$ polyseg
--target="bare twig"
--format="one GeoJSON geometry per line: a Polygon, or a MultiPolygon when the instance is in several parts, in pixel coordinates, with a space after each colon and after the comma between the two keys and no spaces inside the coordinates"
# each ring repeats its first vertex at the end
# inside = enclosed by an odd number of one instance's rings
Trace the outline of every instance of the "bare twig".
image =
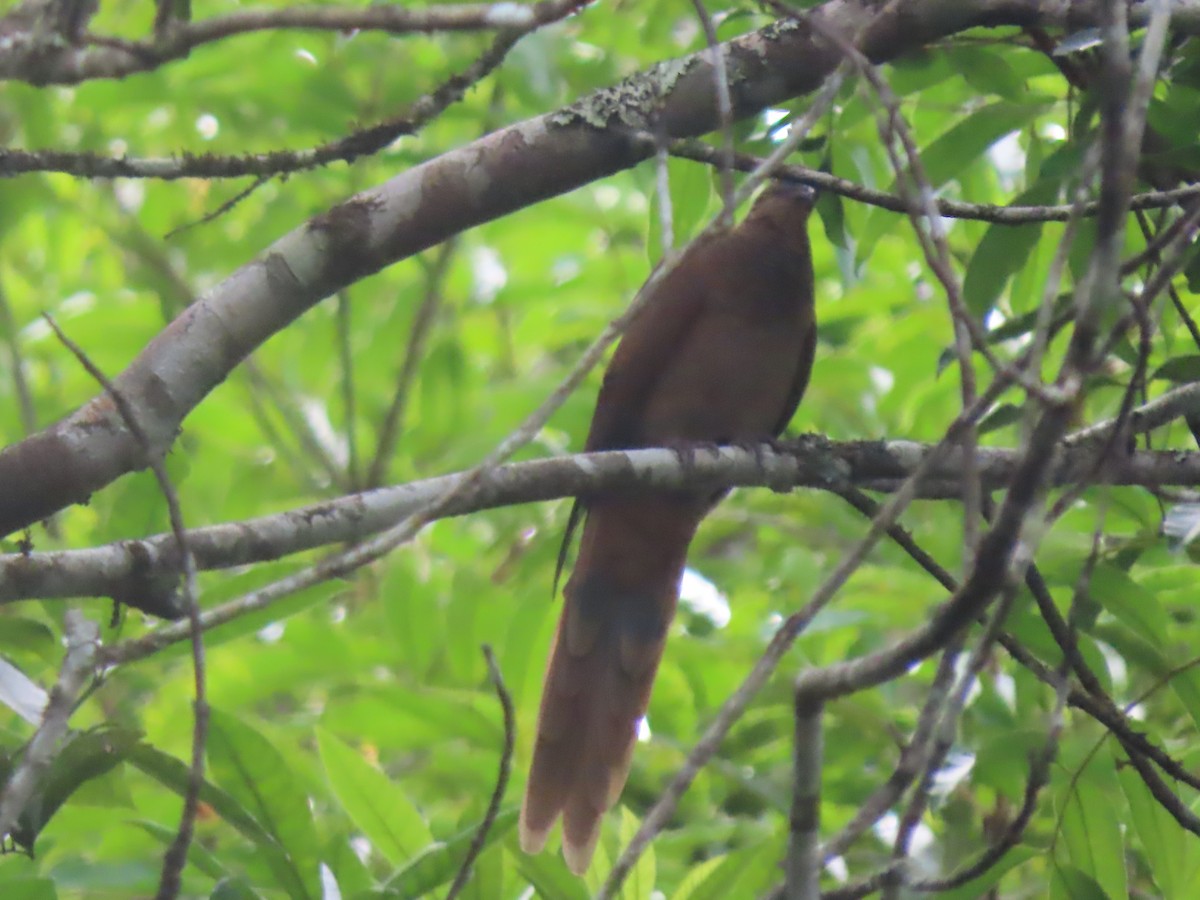
{"type": "MultiPolygon", "coordinates": [[[[925,811],[937,774],[953,744],[959,722],[965,709],[969,695],[989,657],[1017,594],[1016,590],[1007,590],[1001,593],[1000,599],[988,619],[987,625],[968,658],[963,671],[940,710],[940,719],[932,734],[933,739],[926,755],[920,779],[901,815],[893,848],[893,859],[900,861],[907,860],[911,838],[925,811]]],[[[897,866],[890,878],[885,879],[883,898],[895,898],[906,881],[909,870],[907,866],[897,866]]],[[[948,650],[956,650],[964,640],[965,628],[948,643],[948,650]]]]}
{"type": "MultiPolygon", "coordinates": [[[[1001,206],[934,197],[933,201],[939,216],[1014,226],[1050,222],[1067,222],[1074,216],[1081,218],[1094,218],[1098,210],[1098,201],[1088,201],[1079,205],[1077,214],[1075,204],[1015,205],[1001,206]]],[[[780,167],[778,176],[810,185],[818,190],[900,214],[907,214],[909,207],[903,196],[863,185],[829,173],[793,164],[780,167]]],[[[1179,206],[1200,195],[1200,182],[1171,190],[1140,193],[1131,198],[1131,209],[1146,210],[1179,206]]],[[[670,150],[672,155],[718,167],[722,164],[720,150],[700,141],[681,140],[671,143],[670,150]]],[[[762,158],[746,153],[735,153],[731,161],[732,169],[749,172],[762,162],[762,158]]]]}
{"type": "Polygon", "coordinates": [[[500,703],[503,719],[504,739],[497,780],[483,818],[480,823],[466,855],[446,896],[446,900],[454,900],[468,882],[473,865],[486,844],[487,837],[496,820],[508,783],[515,744],[515,714],[512,699],[504,683],[502,675],[490,645],[484,644],[482,649],[487,665],[489,677],[500,703]]]}
{"type": "MultiPolygon", "coordinates": [[[[1153,400],[1131,411],[1127,418],[1129,431],[1136,434],[1152,430],[1190,414],[1200,414],[1200,383],[1193,382],[1172,389],[1153,400]]],[[[1120,421],[1114,418],[1077,430],[1066,437],[1064,442],[1069,448],[1106,440],[1119,428],[1120,421]]]]}
{"type": "Polygon", "coordinates": [[[215,221],[231,211],[272,179],[273,173],[256,175],[248,186],[239,190],[231,197],[223,201],[215,208],[206,212],[198,218],[173,227],[167,230],[164,235],[164,239],[169,240],[195,228],[215,221]]]}
{"type": "MultiPolygon", "coordinates": [[[[1026,585],[1034,597],[1055,641],[1064,651],[1064,660],[1089,693],[1085,694],[1071,688],[1068,692],[1068,702],[1093,718],[1120,741],[1129,753],[1145,755],[1173,778],[1200,791],[1200,779],[1147,739],[1142,730],[1114,706],[1107,692],[1079,654],[1075,642],[1068,639],[1068,626],[1058,611],[1046,585],[1036,567],[1031,565],[1026,576],[1026,585]]],[[[916,563],[952,594],[960,587],[954,577],[918,545],[904,529],[894,525],[887,533],[916,563]]],[[[1013,658],[1042,682],[1054,686],[1057,694],[1063,681],[1062,677],[1036,659],[1011,635],[1001,634],[997,640],[1013,658]]],[[[865,516],[872,518],[878,513],[879,504],[854,489],[837,492],[865,516]]],[[[1173,672],[1128,705],[1132,708],[1167,683],[1177,672],[1173,672]]],[[[831,840],[827,846],[830,853],[840,853],[848,844],[839,841],[840,836],[831,840]]],[[[984,508],[990,518],[992,510],[984,508]]]]}
{"type": "Polygon", "coordinates": [[[943,879],[930,879],[911,882],[909,886],[912,890],[929,893],[950,890],[977,878],[998,863],[1008,851],[1019,843],[1034,812],[1040,792],[1049,783],[1052,766],[1057,754],[1059,740],[1064,723],[1064,712],[1069,689],[1069,680],[1060,675],[1046,739],[1042,749],[1032,759],[1021,806],[1001,837],[974,861],[943,879]]]}

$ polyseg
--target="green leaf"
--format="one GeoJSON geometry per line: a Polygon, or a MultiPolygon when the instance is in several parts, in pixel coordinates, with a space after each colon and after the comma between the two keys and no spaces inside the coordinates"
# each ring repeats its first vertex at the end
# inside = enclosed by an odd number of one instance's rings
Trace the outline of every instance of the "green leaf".
{"type": "Polygon", "coordinates": [[[978,427],[979,434],[986,434],[1007,426],[1019,423],[1026,414],[1026,409],[1013,404],[1001,404],[986,415],[978,427]]]}
{"type": "MultiPolygon", "coordinates": [[[[650,900],[654,893],[656,885],[656,863],[653,845],[649,845],[644,851],[629,873],[623,886],[621,896],[626,900],[650,900]]],[[[620,808],[621,821],[618,831],[620,848],[626,846],[636,834],[641,823],[639,819],[623,804],[620,808]]]]}
{"type": "Polygon", "coordinates": [[[1157,368],[1151,375],[1152,379],[1169,381],[1177,383],[1190,383],[1200,380],[1200,354],[1195,354],[1176,357],[1169,360],[1157,368]]]}
{"type": "Polygon", "coordinates": [[[260,896],[244,878],[225,878],[218,883],[210,895],[210,900],[260,900],[260,896]]]}
{"type": "Polygon", "coordinates": [[[1190,259],[1186,264],[1183,269],[1187,285],[1188,291],[1194,294],[1200,294],[1200,255],[1192,255],[1190,259]]]}
{"type": "Polygon", "coordinates": [[[317,894],[318,843],[307,798],[283,757],[261,733],[246,723],[214,708],[210,714],[207,753],[214,782],[229,792],[285,851],[307,888],[307,893],[317,894]]]}
{"type": "Polygon", "coordinates": [[[1101,563],[1094,568],[1089,584],[1089,592],[1092,598],[1101,604],[1105,609],[1148,641],[1164,647],[1167,643],[1168,623],[1167,616],[1154,594],[1137,583],[1125,572],[1111,564],[1101,563]]]}
{"type": "MultiPolygon", "coordinates": [[[[218,857],[194,839],[188,846],[188,862],[216,881],[226,878],[230,875],[218,857]]],[[[131,823],[141,828],[156,839],[166,848],[173,842],[177,834],[176,830],[148,820],[133,820],[131,823]]]]}
{"type": "Polygon", "coordinates": [[[1077,869],[1069,866],[1055,867],[1050,886],[1050,895],[1053,900],[1110,900],[1110,896],[1101,887],[1093,877],[1077,869]]]}
{"type": "Polygon", "coordinates": [[[59,651],[58,639],[54,631],[41,621],[16,615],[4,617],[4,625],[0,632],[0,651],[7,656],[19,655],[25,657],[34,657],[43,661],[48,661],[54,658],[59,651]]]}
{"type": "Polygon", "coordinates": [[[1131,812],[1131,820],[1136,831],[1151,875],[1158,886],[1164,900],[1183,899],[1191,895],[1200,857],[1191,838],[1153,796],[1135,769],[1120,759],[1114,759],[1118,779],[1131,812]]]}
{"type": "MultiPolygon", "coordinates": [[[[252,842],[276,878],[279,887],[295,900],[308,900],[311,896],[296,865],[273,835],[259,824],[249,810],[232,795],[205,780],[201,787],[199,799],[244,837],[252,842]]],[[[182,797],[186,794],[189,778],[189,768],[179,760],[145,744],[141,744],[134,748],[129,757],[131,763],[182,797]]]]}
{"type": "MultiPolygon", "coordinates": [[[[1046,109],[1044,103],[1013,103],[1002,101],[982,107],[963,118],[920,151],[921,162],[930,186],[936,190],[960,175],[973,164],[997,141],[1024,126],[1046,109]]],[[[870,213],[860,238],[858,254],[861,261],[869,256],[880,237],[898,225],[900,218],[897,214],[875,207],[870,213]]],[[[887,189],[892,193],[897,193],[898,182],[894,179],[887,189]]]]}
{"type": "Polygon", "coordinates": [[[691,867],[680,884],[678,889],[672,896],[672,900],[692,900],[696,890],[706,883],[714,874],[716,870],[726,862],[725,856],[718,856],[703,861],[691,867]]]}
{"type": "Polygon", "coordinates": [[[30,877],[15,877],[10,879],[0,878],[0,892],[6,900],[57,900],[58,895],[54,881],[48,878],[30,877]]]}
{"type": "Polygon", "coordinates": [[[784,842],[778,837],[753,847],[747,847],[732,852],[719,859],[719,865],[705,867],[703,874],[697,881],[684,884],[671,900],[722,900],[734,897],[757,897],[780,880],[781,871],[778,866],[784,855],[784,842]]]}
{"type": "Polygon", "coordinates": [[[926,48],[917,48],[892,62],[889,84],[898,97],[903,97],[942,83],[956,75],[955,67],[951,65],[949,57],[941,52],[934,52],[926,48]]]}
{"type": "Polygon", "coordinates": [[[1179,669],[1172,661],[1158,642],[1146,639],[1125,625],[1098,622],[1090,629],[1096,636],[1110,645],[1129,661],[1141,666],[1156,678],[1169,678],[1169,686],[1184,706],[1192,720],[1194,727],[1200,728],[1200,674],[1192,668],[1179,669]]]}
{"type": "Polygon", "coordinates": [[[432,836],[422,816],[401,787],[365,760],[362,755],[325,729],[318,728],[316,732],[320,757],[331,786],[346,813],[382,856],[394,865],[411,859],[427,848],[432,841],[432,836]]]}
{"type": "Polygon", "coordinates": [[[1022,77],[1018,75],[1002,54],[979,46],[965,47],[947,47],[944,51],[948,61],[970,85],[985,94],[990,94],[1014,101],[1025,101],[1028,88],[1022,77]]]}
{"type": "MultiPolygon", "coordinates": [[[[1067,786],[1060,801],[1062,810],[1061,827],[1062,844],[1073,868],[1096,883],[1104,896],[1116,898],[1127,896],[1125,857],[1119,821],[1113,814],[1113,805],[1120,793],[1112,757],[1106,753],[1097,753],[1090,758],[1067,786]]],[[[1076,891],[1076,882],[1070,878],[1063,884],[1072,891],[1076,891]]]]}
{"type": "MultiPolygon", "coordinates": [[[[433,844],[388,879],[383,889],[376,895],[396,900],[407,900],[422,897],[443,884],[448,884],[457,874],[478,831],[478,822],[455,835],[446,842],[433,844]]],[[[500,812],[488,833],[483,847],[489,847],[503,838],[516,824],[518,817],[517,809],[507,809],[500,812]]]]}
{"type": "MultiPolygon", "coordinates": [[[[818,191],[815,209],[821,221],[826,239],[835,247],[845,250],[850,248],[853,239],[847,230],[842,197],[831,191],[818,191]]],[[[832,173],[833,161],[831,147],[824,154],[821,164],[821,171],[832,173]]]]}
{"type": "Polygon", "coordinates": [[[535,888],[539,897],[545,900],[586,900],[593,895],[585,886],[583,881],[568,870],[559,853],[545,851],[535,854],[527,854],[520,850],[514,838],[508,842],[507,848],[521,875],[535,888]]]}
{"type": "Polygon", "coordinates": [[[990,891],[997,886],[1006,874],[1033,859],[1039,858],[1043,855],[1041,851],[1028,847],[1017,847],[1009,850],[996,864],[991,866],[979,876],[951,890],[938,892],[935,896],[940,900],[971,900],[988,896],[990,891]]]}
{"type": "Polygon", "coordinates": [[[21,814],[11,836],[15,843],[32,853],[37,837],[60,807],[88,781],[108,773],[128,756],[141,737],[137,732],[118,726],[103,726],[93,730],[69,734],[21,814]]]}
{"type": "MultiPolygon", "coordinates": [[[[975,250],[967,267],[963,283],[963,297],[970,311],[982,319],[1000,296],[1009,279],[1023,267],[1040,239],[1043,227],[1041,223],[1017,225],[993,223],[988,228],[975,250]]],[[[1059,185],[1058,179],[1044,179],[1018,196],[1013,202],[1013,206],[1034,206],[1052,203],[1057,196],[1059,185]]]]}

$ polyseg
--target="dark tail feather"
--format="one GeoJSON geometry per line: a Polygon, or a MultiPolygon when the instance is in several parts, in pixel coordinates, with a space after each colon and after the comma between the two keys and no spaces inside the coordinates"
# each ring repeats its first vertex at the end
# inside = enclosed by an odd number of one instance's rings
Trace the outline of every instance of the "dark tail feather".
{"type": "Polygon", "coordinates": [[[627,779],[640,717],[644,715],[673,614],[687,545],[699,516],[679,521],[680,507],[640,509],[634,517],[629,509],[593,509],[584,528],[579,561],[564,591],[566,598],[546,674],[532,764],[520,820],[520,843],[526,853],[541,850],[558,815],[564,817],[563,852],[569,868],[578,875],[586,871],[592,858],[604,813],[615,803],[627,779]],[[647,544],[646,527],[654,528],[654,538],[647,544]],[[671,512],[675,521],[663,521],[663,512],[671,512]]]}
{"type": "Polygon", "coordinates": [[[575,655],[561,632],[571,626],[560,624],[545,684],[532,765],[521,816],[520,831],[522,848],[530,853],[540,850],[560,812],[564,823],[563,852],[570,869],[579,875],[586,871],[593,854],[603,815],[619,797],[628,774],[639,722],[648,703],[653,676],[662,652],[662,641],[641,651],[648,664],[636,677],[625,670],[621,663],[619,622],[614,618],[583,654],[575,655]]]}

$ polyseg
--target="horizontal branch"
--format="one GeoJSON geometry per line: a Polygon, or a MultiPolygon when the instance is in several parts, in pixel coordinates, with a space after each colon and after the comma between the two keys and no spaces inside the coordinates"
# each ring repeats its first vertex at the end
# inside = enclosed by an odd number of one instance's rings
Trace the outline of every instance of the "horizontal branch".
{"type": "MultiPolygon", "coordinates": [[[[682,460],[674,450],[654,449],[593,453],[505,465],[494,470],[447,506],[442,516],[452,517],[510,505],[619,490],[767,486],[781,492],[802,488],[838,491],[850,485],[890,491],[916,470],[932,445],[909,441],[834,442],[812,434],[759,451],[733,447],[697,450],[691,459],[682,460]]],[[[208,570],[266,562],[327,545],[359,542],[421,510],[459,484],[461,473],[365,492],[265,517],[195,529],[187,537],[198,568],[208,570]]],[[[152,614],[172,618],[183,614],[174,594],[181,566],[173,535],[163,534],[86,549],[0,556],[0,603],[36,598],[110,597],[152,614]]],[[[1200,452],[1142,451],[1109,460],[1105,478],[1113,484],[1200,487],[1200,452]]],[[[1089,442],[1061,448],[1050,475],[1055,485],[1075,484],[1093,475],[1100,444],[1089,442]]],[[[978,450],[978,473],[986,490],[997,490],[1008,485],[1018,459],[1016,450],[983,447],[978,450]]],[[[960,498],[961,453],[952,449],[930,472],[919,495],[928,498],[960,498]]]]}
{"type": "MultiPolygon", "coordinates": [[[[1095,216],[1099,207],[1098,201],[1082,203],[1077,211],[1071,204],[1027,205],[1002,205],[974,203],[935,196],[932,201],[939,213],[945,217],[1012,225],[1051,222],[1065,222],[1074,214],[1085,218],[1095,216]]],[[[784,165],[776,170],[776,175],[810,185],[820,190],[904,215],[909,213],[908,201],[899,194],[870,187],[833,174],[796,165],[784,165]]],[[[751,171],[762,162],[761,158],[749,153],[735,153],[728,161],[719,149],[698,141],[676,141],[670,148],[671,155],[719,168],[728,165],[739,171],[751,171]]],[[[1180,188],[1142,193],[1132,196],[1130,206],[1133,211],[1173,207],[1200,194],[1200,183],[1192,183],[1180,188]]]]}
{"type": "Polygon", "coordinates": [[[336,6],[303,6],[239,10],[199,21],[174,23],[165,35],[136,42],[92,34],[46,40],[32,22],[11,14],[0,20],[0,33],[7,39],[0,51],[0,80],[24,81],[36,85],[75,84],[90,80],[125,78],[135,73],[152,71],[166,64],[183,59],[200,46],[253,32],[294,30],[343,32],[378,31],[391,34],[528,29],[561,18],[567,8],[577,6],[577,0],[544,0],[538,3],[448,4],[415,9],[397,4],[378,4],[362,7],[336,6]]]}

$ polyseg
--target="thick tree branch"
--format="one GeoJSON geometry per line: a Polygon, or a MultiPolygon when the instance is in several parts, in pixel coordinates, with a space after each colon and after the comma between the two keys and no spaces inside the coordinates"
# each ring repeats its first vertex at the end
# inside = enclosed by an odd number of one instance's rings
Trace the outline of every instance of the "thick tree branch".
{"type": "MultiPolygon", "coordinates": [[[[841,493],[850,485],[893,490],[919,467],[932,450],[932,445],[906,441],[833,443],[817,436],[809,436],[758,452],[728,446],[715,453],[700,449],[685,467],[674,451],[658,449],[605,452],[511,464],[497,468],[446,506],[440,516],[451,517],[514,504],[550,500],[605,490],[696,485],[719,487],[760,485],[783,491],[809,487],[841,493]]],[[[455,487],[465,475],[459,473],[356,494],[278,514],[190,530],[187,539],[200,571],[266,562],[327,545],[358,542],[397,523],[455,487]]],[[[0,555],[0,604],[30,598],[110,597],[154,615],[173,618],[184,612],[174,597],[181,566],[175,536],[164,534],[80,550],[0,555]]],[[[1112,484],[1200,487],[1200,452],[1140,451],[1111,462],[1112,484]]],[[[1060,449],[1051,465],[1051,484],[1072,485],[1092,471],[1097,447],[1093,442],[1060,449]]],[[[1018,461],[1017,451],[982,447],[978,452],[979,474],[987,490],[1001,489],[1009,483],[1018,461]]],[[[946,459],[933,466],[918,497],[961,497],[959,453],[951,450],[946,459]]]]}

